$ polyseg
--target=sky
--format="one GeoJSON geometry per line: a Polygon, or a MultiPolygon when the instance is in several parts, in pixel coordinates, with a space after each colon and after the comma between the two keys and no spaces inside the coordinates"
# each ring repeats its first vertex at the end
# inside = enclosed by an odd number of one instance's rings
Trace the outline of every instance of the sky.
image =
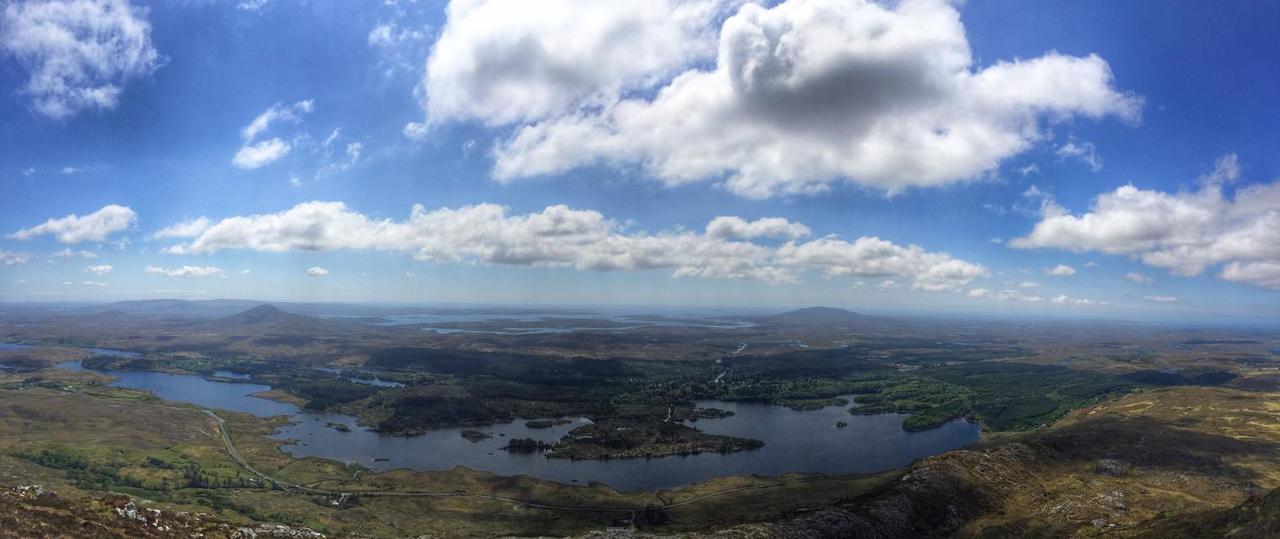
{"type": "Polygon", "coordinates": [[[807,0],[755,3],[738,0],[489,0],[349,2],[71,0],[0,3],[0,301],[104,301],[151,298],[714,306],[833,305],[865,310],[1142,319],[1255,319],[1280,317],[1280,6],[1261,2],[1057,1],[807,0]]]}

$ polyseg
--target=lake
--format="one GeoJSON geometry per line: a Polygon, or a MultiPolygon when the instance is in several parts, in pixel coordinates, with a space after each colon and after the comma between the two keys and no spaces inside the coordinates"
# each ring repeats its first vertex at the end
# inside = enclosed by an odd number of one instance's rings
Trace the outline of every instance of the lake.
{"type": "MultiPolygon", "coordinates": [[[[871,473],[903,466],[917,459],[962,447],[978,440],[980,426],[964,421],[953,421],[935,429],[913,433],[902,430],[903,414],[851,415],[845,405],[804,412],[773,405],[701,400],[699,406],[729,410],[736,414],[725,418],[699,420],[691,425],[710,433],[755,438],[765,442],[764,448],[728,454],[712,453],[678,457],[584,461],[546,458],[539,454],[508,453],[499,449],[511,438],[531,438],[552,442],[588,420],[570,417],[571,423],[544,429],[529,429],[522,420],[470,429],[492,434],[491,438],[473,444],[459,435],[464,428],[438,429],[416,437],[385,436],[360,427],[352,416],[306,412],[290,404],[251,396],[271,388],[262,384],[213,381],[200,376],[138,371],[100,371],[119,378],[110,385],[150,391],[165,399],[261,416],[290,415],[293,421],[273,435],[274,439],[292,441],[281,449],[295,457],[313,456],[362,465],[379,471],[406,467],[417,470],[445,470],[460,466],[509,476],[521,474],[566,483],[600,482],[621,490],[672,488],[722,476],[751,475],[773,476],[791,472],[834,474],[871,473]],[[327,424],[346,424],[351,432],[340,432],[327,424]],[[848,424],[843,429],[835,426],[840,420],[848,424]]],[[[76,370],[80,362],[66,362],[58,366],[76,370]]]]}

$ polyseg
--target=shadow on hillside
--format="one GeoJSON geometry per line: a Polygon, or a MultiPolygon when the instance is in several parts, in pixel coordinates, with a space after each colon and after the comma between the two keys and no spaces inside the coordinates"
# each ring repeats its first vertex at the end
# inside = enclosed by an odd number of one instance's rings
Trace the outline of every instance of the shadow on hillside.
{"type": "Polygon", "coordinates": [[[1280,444],[1256,440],[1243,440],[1219,434],[1199,431],[1173,423],[1149,417],[1128,418],[1120,417],[1102,417],[1051,429],[1032,438],[1027,442],[1048,460],[1093,462],[1104,459],[1115,459],[1137,468],[1200,473],[1246,481],[1257,479],[1256,472],[1226,463],[1242,456],[1274,457],[1280,450],[1280,444]]]}

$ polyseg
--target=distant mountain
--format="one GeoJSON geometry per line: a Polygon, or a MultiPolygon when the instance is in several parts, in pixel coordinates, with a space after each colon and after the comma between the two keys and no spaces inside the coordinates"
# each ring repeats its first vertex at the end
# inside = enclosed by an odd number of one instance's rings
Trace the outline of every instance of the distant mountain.
{"type": "Polygon", "coordinates": [[[858,314],[844,309],[825,307],[808,307],[774,315],[761,317],[760,321],[766,324],[788,326],[840,326],[861,325],[886,320],[882,318],[858,314]]]}
{"type": "Polygon", "coordinates": [[[158,299],[154,300],[134,300],[82,307],[76,310],[76,314],[91,315],[106,313],[119,313],[127,315],[154,318],[215,318],[228,316],[251,308],[262,303],[256,301],[223,299],[198,301],[174,299],[158,299]]]}
{"type": "Polygon", "coordinates": [[[269,304],[264,304],[216,321],[222,324],[239,326],[276,324],[298,320],[311,321],[315,318],[289,313],[269,304]]]}

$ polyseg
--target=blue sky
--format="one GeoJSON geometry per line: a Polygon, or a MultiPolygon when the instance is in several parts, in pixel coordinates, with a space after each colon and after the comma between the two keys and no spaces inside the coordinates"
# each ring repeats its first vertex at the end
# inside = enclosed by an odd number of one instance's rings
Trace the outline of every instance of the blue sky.
{"type": "Polygon", "coordinates": [[[1133,318],[1275,317],[1280,311],[1280,145],[1280,6],[1260,2],[1046,2],[907,2],[884,6],[851,0],[794,0],[762,6],[715,0],[633,2],[618,10],[555,0],[531,14],[518,2],[288,2],[79,0],[5,3],[0,56],[0,301],[70,301],[170,297],[366,301],[773,306],[824,304],[871,310],[1133,318]],[[201,218],[181,234],[156,235],[167,227],[201,218]],[[266,115],[265,128],[247,134],[251,122],[266,115]]]}

